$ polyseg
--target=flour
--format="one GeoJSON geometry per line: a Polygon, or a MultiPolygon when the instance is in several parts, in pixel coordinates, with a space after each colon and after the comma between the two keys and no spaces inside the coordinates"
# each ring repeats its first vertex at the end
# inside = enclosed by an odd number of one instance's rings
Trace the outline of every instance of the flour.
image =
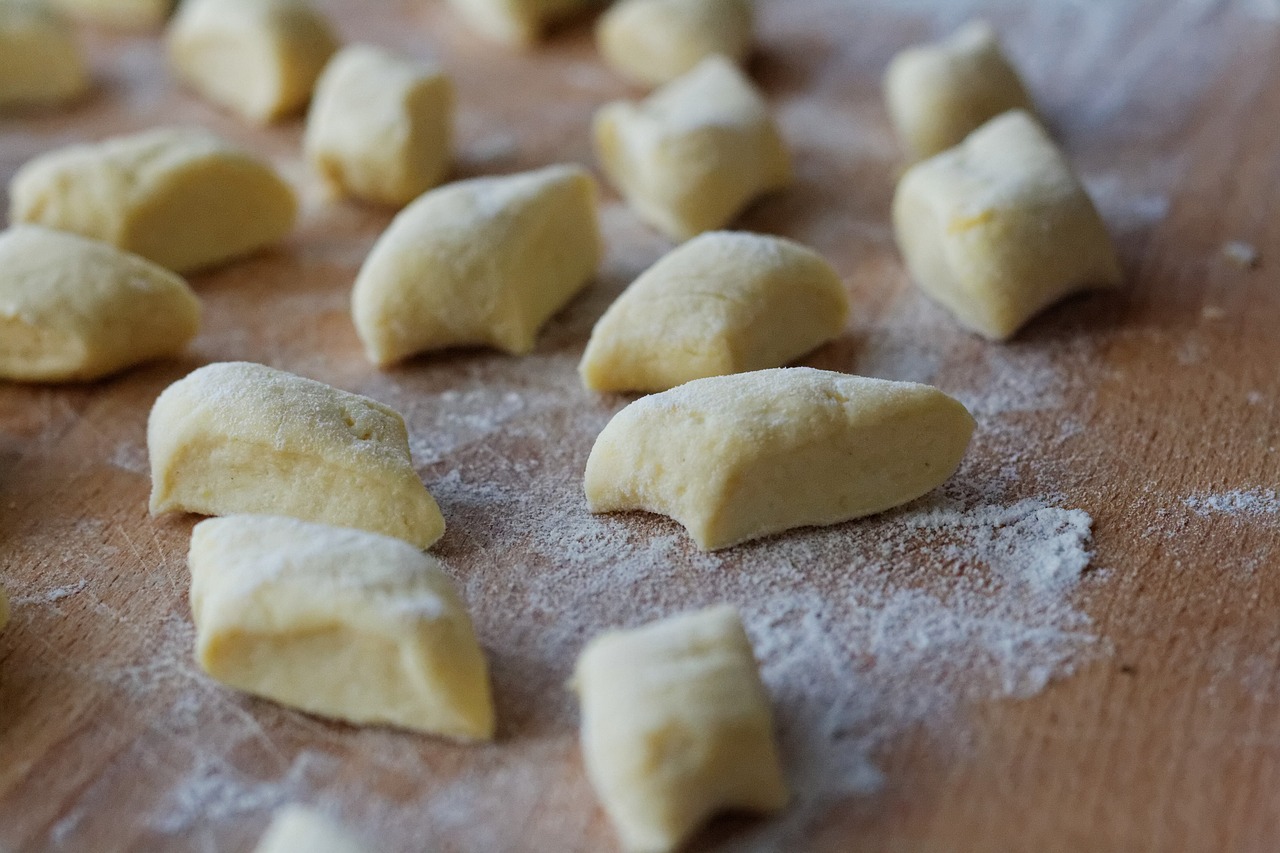
{"type": "Polygon", "coordinates": [[[1256,487],[1217,493],[1201,493],[1192,495],[1183,499],[1183,504],[1200,517],[1206,517],[1222,515],[1241,520],[1253,520],[1271,516],[1280,515],[1280,494],[1274,489],[1256,487]]]}

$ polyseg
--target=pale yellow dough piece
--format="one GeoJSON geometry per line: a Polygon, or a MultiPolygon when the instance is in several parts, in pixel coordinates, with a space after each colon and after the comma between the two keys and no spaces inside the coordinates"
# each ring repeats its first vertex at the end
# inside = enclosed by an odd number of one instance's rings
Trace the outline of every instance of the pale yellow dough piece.
{"type": "Polygon", "coordinates": [[[1118,286],[1123,280],[1118,258],[1100,216],[1066,160],[1034,118],[1022,111],[1013,111],[990,121],[956,148],[914,166],[900,180],[893,203],[894,232],[911,274],[925,292],[949,309],[967,327],[992,340],[1007,339],[1036,314],[1071,293],[1090,288],[1118,286]]]}
{"type": "Polygon", "coordinates": [[[297,203],[293,190],[266,163],[203,130],[166,128],[89,144],[73,145],[41,155],[21,167],[10,183],[10,221],[39,224],[109,243],[178,272],[191,272],[243,256],[275,243],[289,233],[296,217],[297,203]]]}
{"type": "Polygon", "coordinates": [[[0,0],[0,108],[16,106],[40,106],[61,104],[85,93],[89,86],[89,77],[72,29],[66,21],[42,0],[0,0]]]}
{"type": "Polygon", "coordinates": [[[196,658],[208,674],[227,685],[303,711],[360,724],[384,724],[465,740],[490,740],[494,733],[494,713],[486,664],[466,609],[440,563],[402,540],[356,530],[269,516],[233,516],[203,521],[193,529],[189,558],[191,606],[196,629],[196,658]]]}
{"type": "Polygon", "coordinates": [[[75,18],[120,28],[151,28],[159,26],[167,19],[174,6],[174,0],[51,0],[55,6],[75,18]]]}
{"type": "Polygon", "coordinates": [[[566,16],[599,4],[602,0],[449,0],[452,7],[475,31],[492,40],[516,46],[529,46],[540,39],[549,25],[566,16]]]}
{"type": "Polygon", "coordinates": [[[397,537],[425,550],[442,536],[445,525],[436,503],[412,467],[405,421],[394,410],[367,398],[260,364],[233,362],[204,366],[167,388],[156,401],[147,426],[152,480],[151,513],[185,511],[209,515],[272,514],[362,529],[397,537]]]}
{"type": "Polygon", "coordinates": [[[541,326],[590,281],[602,256],[594,180],[577,166],[554,166],[530,172],[462,181],[426,193],[400,213],[376,243],[357,276],[352,295],[353,320],[371,362],[384,367],[420,352],[458,346],[488,345],[516,355],[531,352],[541,326]]]}
{"type": "Polygon", "coordinates": [[[282,808],[274,815],[271,823],[253,853],[371,853],[368,849],[351,836],[338,824],[320,812],[313,809],[294,804],[282,808]]]}
{"type": "Polygon", "coordinates": [[[840,277],[818,253],[788,239],[738,232],[713,232],[701,235],[672,251],[639,277],[608,309],[594,328],[579,369],[587,388],[600,391],[663,391],[694,379],[782,366],[840,334],[847,319],[850,306],[840,277]]]}
{"type": "Polygon", "coordinates": [[[1003,54],[995,31],[986,22],[974,22],[962,28],[949,38],[940,42],[906,49],[893,58],[885,77],[885,98],[891,118],[904,148],[912,161],[926,158],[959,144],[967,135],[989,120],[1011,109],[1035,110],[1020,77],[1003,54]]]}
{"type": "Polygon", "coordinates": [[[684,240],[703,232],[725,226],[759,195],[787,186],[791,179],[790,160],[783,141],[761,94],[730,60],[715,55],[638,103],[618,101],[602,106],[594,118],[595,150],[604,170],[640,218],[675,240],[684,240]]]}
{"type": "Polygon", "coordinates": [[[301,109],[310,98],[318,76],[340,44],[327,20],[305,0],[184,0],[171,25],[167,38],[171,63],[180,77],[201,95],[255,123],[267,123],[301,109]]]}
{"type": "Polygon", "coordinates": [[[640,399],[620,411],[598,436],[585,468],[585,492],[591,512],[645,510],[666,515],[683,525],[701,550],[715,550],[797,527],[833,524],[890,509],[922,495],[944,482],[959,466],[975,424],[964,406],[931,386],[861,377],[807,368],[782,368],[695,380],[672,390],[640,399]]]}
{"type": "Polygon", "coordinates": [[[0,233],[0,379],[37,382],[89,380],[106,376],[133,365],[181,351],[199,330],[200,306],[196,296],[179,276],[142,258],[78,236],[34,226],[21,225],[0,233]]]}
{"type": "Polygon", "coordinates": [[[601,18],[596,33],[598,47],[606,62],[624,76],[645,84],[658,85],[668,82],[691,70],[707,56],[718,55],[742,63],[752,48],[754,20],[752,0],[623,0],[613,5],[601,18]]]}
{"type": "Polygon", "coordinates": [[[723,809],[771,812],[781,809],[789,799],[776,752],[770,703],[740,619],[733,607],[719,606],[658,621],[634,630],[609,632],[589,642],[577,662],[574,683],[582,705],[581,739],[584,761],[594,788],[629,853],[667,853],[676,849],[711,815],[723,809]]]}
{"type": "Polygon", "coordinates": [[[368,45],[354,45],[343,49],[332,59],[319,80],[307,122],[304,146],[308,159],[320,174],[345,194],[370,201],[397,206],[406,204],[441,181],[450,166],[454,102],[453,83],[441,72],[368,45]]]}

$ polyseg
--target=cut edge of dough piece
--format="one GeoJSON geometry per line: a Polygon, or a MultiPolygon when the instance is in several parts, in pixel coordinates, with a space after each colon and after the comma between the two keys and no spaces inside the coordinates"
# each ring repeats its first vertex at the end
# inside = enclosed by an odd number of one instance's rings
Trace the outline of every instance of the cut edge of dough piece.
{"type": "Polygon", "coordinates": [[[202,521],[193,530],[188,561],[191,573],[190,601],[196,629],[196,658],[207,673],[224,684],[299,710],[362,725],[385,725],[429,733],[465,742],[492,740],[496,724],[487,665],[462,599],[439,561],[399,538],[278,516],[236,515],[202,521]]]}
{"type": "Polygon", "coordinates": [[[594,327],[578,368],[586,388],[597,391],[664,391],[695,379],[783,366],[841,334],[849,317],[849,300],[840,276],[819,253],[788,239],[744,232],[706,232],[671,251],[638,277],[606,311],[594,327]]]}
{"type": "Polygon", "coordinates": [[[777,752],[770,700],[738,611],[729,605],[720,605],[663,619],[634,629],[609,631],[591,640],[578,657],[573,685],[582,705],[581,742],[588,776],[628,853],[671,853],[715,813],[731,809],[770,813],[783,809],[790,799],[777,752]]]}
{"type": "Polygon", "coordinates": [[[152,479],[150,513],[191,512],[207,515],[254,514],[277,515],[365,530],[399,538],[425,550],[443,536],[445,523],[438,506],[412,465],[405,422],[398,412],[371,399],[280,370],[249,362],[223,362],[204,366],[168,387],[155,402],[148,421],[148,446],[152,479]]]}
{"type": "Polygon", "coordinates": [[[958,469],[976,423],[962,404],[932,386],[876,379],[801,367],[774,369],[700,379],[632,403],[615,415],[596,439],[585,469],[584,488],[591,513],[641,510],[667,515],[685,527],[700,550],[716,550],[800,527],[827,526],[882,512],[920,497],[946,481],[958,469]]]}
{"type": "Polygon", "coordinates": [[[201,303],[182,277],[141,257],[86,238],[33,225],[17,225],[0,233],[0,379],[30,382],[93,381],[148,361],[179,353],[200,330],[201,303]]]}
{"type": "Polygon", "coordinates": [[[329,816],[315,808],[294,803],[284,806],[274,813],[268,827],[252,853],[372,853],[369,849],[329,816]]]}
{"type": "Polygon", "coordinates": [[[750,0],[623,0],[609,8],[601,17],[596,28],[596,40],[600,53],[610,67],[630,80],[653,86],[664,84],[688,72],[709,55],[719,55],[741,64],[752,50],[754,36],[754,11],[750,0]]]}
{"type": "Polygon", "coordinates": [[[86,95],[92,82],[73,29],[64,16],[41,0],[3,0],[0,8],[0,110],[47,108],[64,105],[86,95]]]}

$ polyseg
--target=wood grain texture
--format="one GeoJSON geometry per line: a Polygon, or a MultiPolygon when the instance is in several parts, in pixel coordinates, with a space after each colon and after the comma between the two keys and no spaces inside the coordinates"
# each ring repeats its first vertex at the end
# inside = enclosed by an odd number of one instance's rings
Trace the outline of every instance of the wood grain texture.
{"type": "MultiPolygon", "coordinates": [[[[550,324],[533,356],[518,360],[483,351],[447,352],[381,374],[363,360],[346,308],[353,275],[390,213],[326,200],[298,158],[299,122],[252,130],[174,86],[154,36],[84,33],[99,86],[93,98],[64,113],[0,118],[0,180],[51,146],[169,123],[204,124],[269,156],[302,188],[306,209],[297,233],[276,250],[191,280],[206,306],[205,329],[186,355],[87,386],[0,386],[0,580],[14,598],[13,621],[0,635],[0,850],[248,850],[280,803],[317,802],[385,850],[606,851],[616,847],[580,769],[574,702],[563,686],[578,647],[595,630],[725,598],[750,609],[758,595],[794,598],[839,639],[848,574],[891,588],[935,590],[927,545],[894,553],[893,565],[853,564],[895,520],[798,533],[702,562],[669,521],[639,515],[593,521],[577,498],[591,436],[627,399],[587,395],[573,371],[592,324],[621,288],[668,247],[606,193],[608,256],[596,284],[550,324]],[[227,358],[261,361],[372,396],[406,413],[418,467],[451,526],[436,551],[459,579],[492,662],[501,724],[496,745],[467,749],[407,734],[333,724],[238,695],[207,680],[192,664],[185,553],[193,518],[148,518],[144,421],[160,390],[198,365],[227,358]]],[[[751,623],[771,682],[797,804],[777,821],[719,820],[694,850],[1270,850],[1280,833],[1280,536],[1280,514],[1192,511],[1188,498],[1280,488],[1280,229],[1273,211],[1280,174],[1280,21],[1267,3],[1160,0],[1103,4],[761,0],[761,46],[750,68],[772,100],[797,158],[797,186],[754,205],[738,225],[800,239],[832,259],[857,305],[846,335],[806,360],[814,366],[932,382],[977,404],[980,431],[958,487],[1085,510],[1094,517],[1093,570],[1066,603],[1088,617],[1093,649],[1020,700],[963,695],[930,723],[896,728],[864,757],[882,773],[881,784],[842,787],[839,774],[813,772],[839,738],[811,727],[814,697],[879,697],[853,728],[904,720],[910,684],[882,684],[865,650],[836,643],[830,670],[777,654],[765,620],[751,623]],[[998,23],[1055,133],[1081,171],[1117,238],[1130,283],[1119,293],[1076,298],[1048,312],[1005,347],[967,336],[907,282],[887,227],[897,156],[879,95],[879,75],[894,51],[982,12],[998,23]],[[1220,250],[1231,239],[1258,247],[1259,269],[1229,263],[1220,250]]],[[[327,3],[344,36],[438,58],[459,82],[459,177],[592,159],[587,129],[595,106],[631,92],[598,63],[585,21],[525,54],[490,46],[468,34],[439,3],[327,3]]]]}

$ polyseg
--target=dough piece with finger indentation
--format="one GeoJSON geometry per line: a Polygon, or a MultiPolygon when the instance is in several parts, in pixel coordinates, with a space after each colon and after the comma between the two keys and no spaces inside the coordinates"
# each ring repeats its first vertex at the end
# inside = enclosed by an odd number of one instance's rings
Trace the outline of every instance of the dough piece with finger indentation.
{"type": "Polygon", "coordinates": [[[314,86],[326,63],[339,47],[339,41],[325,18],[305,0],[184,0],[170,27],[167,38],[170,60],[179,77],[206,98],[254,122],[267,123],[301,109],[310,98],[314,86]]]}
{"type": "Polygon", "coordinates": [[[609,65],[632,80],[652,85],[666,83],[693,69],[700,62],[713,54],[742,63],[752,47],[754,18],[751,0],[624,0],[615,4],[602,16],[597,28],[597,41],[601,54],[609,65]]]}
{"type": "Polygon", "coordinates": [[[199,330],[200,306],[196,296],[179,276],[144,259],[99,242],[37,226],[19,225],[0,234],[0,379],[36,382],[93,380],[152,359],[180,352],[199,330]]]}
{"type": "Polygon", "coordinates": [[[806,368],[782,368],[696,380],[671,390],[640,399],[620,411],[598,436],[585,468],[585,492],[591,512],[645,510],[667,515],[684,526],[701,550],[713,550],[798,527],[833,524],[890,509],[925,494],[948,479],[959,466],[975,425],[964,405],[930,386],[862,377],[806,368]]]}
{"type": "Polygon", "coordinates": [[[292,228],[298,207],[293,191],[270,166],[204,130],[166,128],[89,144],[73,145],[41,155],[24,165],[10,182],[10,221],[40,224],[105,242],[179,272],[191,272],[247,255],[281,240],[292,228]]]}
{"type": "Polygon", "coordinates": [[[272,514],[362,529],[397,537],[425,550],[442,536],[445,524],[436,503],[413,468],[404,419],[391,408],[364,397],[260,364],[233,362],[204,366],[167,388],[156,401],[147,426],[152,480],[151,513],[186,511],[209,515],[272,514]]]}
{"type": "Polygon", "coordinates": [[[769,699],[738,613],[730,606],[716,606],[625,631],[612,631],[590,641],[576,664],[574,684],[582,705],[581,739],[584,760],[593,785],[629,853],[670,853],[714,813],[725,808],[767,812],[779,811],[789,800],[775,747],[769,699]]]}
{"type": "Polygon", "coordinates": [[[307,712],[360,724],[384,724],[465,740],[490,740],[494,733],[494,714],[486,663],[463,603],[439,561],[401,540],[372,533],[279,517],[238,515],[203,521],[193,529],[189,558],[191,577],[190,600],[196,631],[196,659],[207,673],[227,685],[307,712]]]}
{"type": "Polygon", "coordinates": [[[89,86],[89,79],[73,30],[64,19],[41,0],[3,0],[0,4],[0,108],[62,104],[84,94],[89,86]]]}
{"type": "Polygon", "coordinates": [[[459,346],[488,345],[516,355],[531,352],[542,325],[588,283],[600,262],[602,247],[595,205],[595,183],[586,171],[577,166],[555,166],[520,174],[462,181],[428,192],[402,211],[375,244],[359,273],[352,294],[353,321],[370,360],[383,367],[420,352],[459,346]]]}
{"type": "Polygon", "coordinates": [[[599,391],[663,391],[697,378],[783,366],[841,333],[850,310],[841,279],[826,261],[814,251],[787,239],[737,232],[706,233],[673,250],[643,274],[614,302],[595,326],[579,368],[586,387],[599,391]]]}
{"type": "Polygon", "coordinates": [[[791,179],[790,158],[763,96],[730,60],[714,55],[640,102],[617,101],[600,108],[593,121],[595,148],[602,167],[640,218],[674,240],[686,240],[700,233],[725,226],[759,195],[787,186],[791,179]]]}

